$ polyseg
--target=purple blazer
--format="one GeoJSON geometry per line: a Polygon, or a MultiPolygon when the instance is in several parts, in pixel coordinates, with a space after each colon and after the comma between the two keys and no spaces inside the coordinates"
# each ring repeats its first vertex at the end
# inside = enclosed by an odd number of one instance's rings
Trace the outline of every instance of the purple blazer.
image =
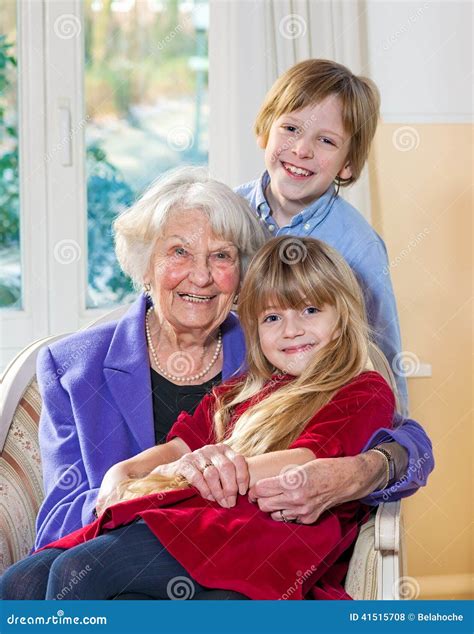
{"type": "MultiPolygon", "coordinates": [[[[37,516],[35,550],[93,521],[93,510],[103,477],[108,469],[116,463],[131,457],[155,444],[151,389],[151,377],[145,333],[146,298],[142,295],[131,306],[125,315],[119,320],[81,331],[42,349],[38,358],[37,373],[42,399],[42,409],[39,430],[39,441],[42,459],[45,497],[37,516]]],[[[223,379],[229,378],[243,367],[245,355],[245,341],[237,317],[231,313],[222,325],[223,347],[223,379]]]]}

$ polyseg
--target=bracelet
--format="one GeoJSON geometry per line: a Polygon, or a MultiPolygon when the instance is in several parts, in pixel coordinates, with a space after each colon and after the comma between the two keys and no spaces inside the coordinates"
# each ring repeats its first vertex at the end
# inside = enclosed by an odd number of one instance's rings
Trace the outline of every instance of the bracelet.
{"type": "Polygon", "coordinates": [[[378,449],[378,451],[383,453],[387,457],[389,464],[389,483],[394,481],[396,477],[396,472],[395,463],[391,452],[388,448],[378,445],[373,449],[378,449]]]}
{"type": "Polygon", "coordinates": [[[385,476],[386,476],[384,485],[377,490],[385,490],[388,485],[390,481],[390,459],[387,452],[383,449],[379,447],[376,447],[369,450],[370,451],[374,451],[380,454],[384,457],[385,461],[385,476]]]}

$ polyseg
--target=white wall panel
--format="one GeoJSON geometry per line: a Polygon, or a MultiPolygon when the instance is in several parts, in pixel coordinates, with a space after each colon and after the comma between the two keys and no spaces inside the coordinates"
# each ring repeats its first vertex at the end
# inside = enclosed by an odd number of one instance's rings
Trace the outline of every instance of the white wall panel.
{"type": "Polygon", "coordinates": [[[472,34],[473,3],[453,0],[440,2],[432,1],[419,2],[368,0],[367,5],[368,45],[369,72],[379,86],[382,97],[382,118],[387,122],[461,123],[470,121],[472,116],[472,71],[473,67],[472,34]]]}

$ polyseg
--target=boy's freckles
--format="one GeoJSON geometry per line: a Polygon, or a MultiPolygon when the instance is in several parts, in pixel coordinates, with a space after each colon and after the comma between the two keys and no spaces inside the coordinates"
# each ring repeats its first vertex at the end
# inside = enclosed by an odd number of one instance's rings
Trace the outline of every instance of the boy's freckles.
{"type": "Polygon", "coordinates": [[[294,215],[322,196],[338,176],[345,178],[350,177],[350,167],[345,164],[351,140],[343,127],[341,102],[337,97],[331,96],[318,103],[280,117],[273,122],[265,150],[265,162],[271,181],[266,193],[271,208],[287,215],[294,215]]]}

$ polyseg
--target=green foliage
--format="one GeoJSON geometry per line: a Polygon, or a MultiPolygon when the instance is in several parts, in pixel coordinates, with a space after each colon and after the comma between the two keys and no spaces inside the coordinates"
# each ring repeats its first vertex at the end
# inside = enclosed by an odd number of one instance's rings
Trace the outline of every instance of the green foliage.
{"type": "Polygon", "coordinates": [[[0,146],[5,148],[0,154],[0,247],[8,247],[18,244],[19,238],[19,189],[18,166],[18,139],[16,126],[7,121],[5,117],[7,105],[7,92],[11,85],[10,74],[16,67],[16,61],[10,52],[12,44],[7,42],[5,35],[0,35],[0,146]]]}
{"type": "Polygon", "coordinates": [[[121,270],[115,257],[113,241],[112,224],[118,213],[132,204],[134,199],[134,192],[123,179],[119,171],[107,159],[105,152],[97,145],[92,145],[87,150],[87,163],[88,185],[87,195],[88,213],[88,259],[89,271],[88,276],[89,290],[88,306],[101,305],[122,301],[134,292],[130,281],[121,270]]]}
{"type": "MultiPolygon", "coordinates": [[[[9,96],[11,99],[11,74],[16,68],[16,61],[11,52],[12,44],[8,42],[5,35],[0,35],[0,149],[0,192],[0,247],[7,255],[6,262],[12,264],[14,269],[19,256],[18,246],[19,242],[19,202],[18,139],[16,125],[6,119],[6,115],[9,96]]],[[[21,285],[19,276],[13,272],[6,269],[0,280],[0,306],[6,306],[10,307],[19,306],[21,301],[21,285]]]]}
{"type": "Polygon", "coordinates": [[[117,117],[128,117],[130,104],[138,103],[154,105],[157,98],[187,96],[192,91],[195,84],[195,76],[189,65],[189,57],[196,54],[195,32],[191,17],[179,15],[180,0],[163,0],[162,5],[163,10],[155,14],[137,3],[124,22],[120,13],[112,11],[111,0],[104,0],[100,11],[92,10],[93,0],[84,0],[86,80],[87,110],[91,117],[113,115],[117,117]]]}
{"type": "MultiPolygon", "coordinates": [[[[109,303],[123,300],[133,292],[130,281],[122,272],[115,258],[111,226],[114,219],[120,210],[131,205],[134,199],[134,193],[124,180],[119,172],[107,159],[105,152],[97,145],[87,148],[88,198],[88,228],[89,270],[88,274],[90,305],[101,304],[104,296],[109,303]]],[[[19,248],[19,180],[18,157],[18,136],[16,126],[7,123],[5,115],[7,106],[7,92],[11,85],[9,73],[16,68],[16,59],[9,53],[12,45],[6,42],[6,36],[0,35],[0,145],[6,149],[0,154],[0,246],[6,254],[10,247],[12,254],[15,247],[19,248]]],[[[13,306],[19,301],[21,293],[20,280],[17,275],[11,274],[0,281],[0,306],[13,306]]]]}

